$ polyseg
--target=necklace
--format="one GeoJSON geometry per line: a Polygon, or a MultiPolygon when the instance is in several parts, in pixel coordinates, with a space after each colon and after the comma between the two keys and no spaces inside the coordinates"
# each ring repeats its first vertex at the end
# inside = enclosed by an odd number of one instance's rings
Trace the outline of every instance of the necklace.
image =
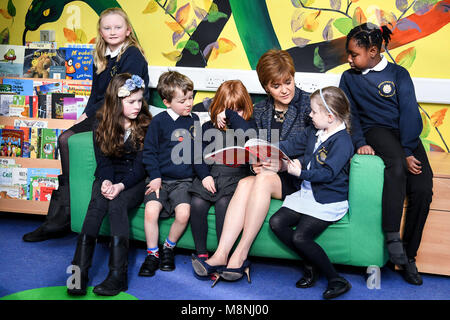
{"type": "Polygon", "coordinates": [[[274,107],[274,118],[276,122],[278,122],[283,123],[285,119],[285,115],[288,109],[280,111],[275,109],[274,107]]]}

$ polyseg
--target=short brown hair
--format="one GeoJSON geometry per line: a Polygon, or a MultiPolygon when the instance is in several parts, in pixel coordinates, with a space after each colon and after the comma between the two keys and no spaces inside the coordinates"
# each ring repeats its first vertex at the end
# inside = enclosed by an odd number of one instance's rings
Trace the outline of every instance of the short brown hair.
{"type": "Polygon", "coordinates": [[[250,96],[246,88],[240,80],[230,80],[222,83],[218,89],[216,93],[212,103],[209,109],[212,123],[217,127],[217,115],[226,109],[230,109],[236,111],[243,111],[242,118],[248,121],[251,117],[253,112],[253,104],[250,96]]]}
{"type": "MultiPolygon", "coordinates": [[[[334,86],[329,86],[321,89],[323,98],[330,109],[334,116],[340,120],[345,123],[347,132],[351,133],[351,118],[350,103],[347,97],[343,91],[339,88],[334,86]]],[[[311,101],[314,99],[316,103],[318,103],[324,111],[328,113],[324,103],[320,94],[320,89],[313,92],[310,97],[311,101]]]]}
{"type": "Polygon", "coordinates": [[[194,85],[191,79],[184,75],[176,71],[170,71],[162,73],[159,78],[157,86],[157,90],[162,99],[171,102],[174,96],[176,88],[179,88],[185,95],[189,91],[193,91],[194,85]]]}
{"type": "Polygon", "coordinates": [[[269,84],[274,81],[283,80],[290,76],[294,77],[295,73],[295,69],[293,60],[288,51],[271,49],[264,53],[260,58],[256,67],[257,72],[259,80],[264,89],[269,84]]]}

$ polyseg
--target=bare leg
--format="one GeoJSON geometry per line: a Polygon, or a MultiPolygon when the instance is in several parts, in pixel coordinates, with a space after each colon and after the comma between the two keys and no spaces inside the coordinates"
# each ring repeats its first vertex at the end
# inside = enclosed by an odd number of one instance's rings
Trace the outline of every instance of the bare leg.
{"type": "Polygon", "coordinates": [[[147,248],[154,248],[158,246],[159,232],[159,226],[158,224],[160,211],[162,210],[162,205],[157,201],[148,201],[145,207],[145,214],[144,227],[146,238],[147,248]]]}
{"type": "Polygon", "coordinates": [[[175,219],[171,226],[168,236],[169,240],[173,242],[177,242],[183,233],[187,226],[189,220],[190,212],[190,204],[183,203],[178,205],[177,205],[175,209],[175,219]]]}
{"type": "Polygon", "coordinates": [[[239,182],[235,192],[228,206],[226,213],[221,236],[218,247],[213,255],[206,261],[208,264],[213,266],[218,265],[225,265],[227,262],[229,254],[235,242],[242,230],[244,225],[245,213],[246,208],[256,177],[254,176],[249,176],[239,181],[239,182]]]}
{"type": "Polygon", "coordinates": [[[257,175],[246,206],[244,223],[242,236],[238,245],[229,260],[227,267],[230,268],[240,268],[247,257],[248,253],[253,242],[261,228],[269,209],[271,198],[275,198],[280,199],[282,195],[281,181],[278,175],[268,172],[264,172],[257,175]]]}

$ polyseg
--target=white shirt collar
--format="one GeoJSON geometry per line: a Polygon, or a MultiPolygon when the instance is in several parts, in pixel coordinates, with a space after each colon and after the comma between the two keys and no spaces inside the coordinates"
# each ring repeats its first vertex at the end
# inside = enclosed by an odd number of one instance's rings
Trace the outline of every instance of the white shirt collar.
{"type": "MultiPolygon", "coordinates": [[[[181,116],[172,110],[173,109],[167,108],[167,110],[166,110],[170,117],[175,121],[181,116]]],[[[188,115],[192,117],[192,114],[191,113],[188,115]]]]}
{"type": "Polygon", "coordinates": [[[316,132],[316,136],[318,136],[318,141],[319,139],[321,143],[325,142],[329,137],[338,132],[346,129],[346,126],[344,122],[343,122],[332,131],[327,133],[322,129],[316,132]]]}
{"type": "Polygon", "coordinates": [[[125,44],[126,43],[122,43],[116,50],[113,51],[112,52],[108,46],[107,47],[105,52],[105,56],[110,56],[110,58],[114,58],[114,57],[118,56],[118,55],[120,52],[122,48],[125,44]]]}
{"type": "Polygon", "coordinates": [[[388,62],[384,55],[381,55],[381,61],[376,65],[373,68],[369,68],[362,71],[360,72],[364,75],[368,73],[368,72],[372,70],[375,71],[382,71],[388,64],[388,62]]]}

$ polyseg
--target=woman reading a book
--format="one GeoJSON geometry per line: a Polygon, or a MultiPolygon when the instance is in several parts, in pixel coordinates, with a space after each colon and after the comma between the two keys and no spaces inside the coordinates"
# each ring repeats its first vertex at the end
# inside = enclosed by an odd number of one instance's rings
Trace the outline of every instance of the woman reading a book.
{"type": "Polygon", "coordinates": [[[70,204],[69,181],[69,155],[68,140],[72,135],[83,132],[92,131],[96,112],[102,106],[107,87],[114,75],[126,72],[140,76],[145,82],[144,98],[147,102],[149,97],[148,84],[149,80],[148,73],[148,66],[143,51],[136,38],[127,14],[121,8],[109,8],[102,12],[98,21],[98,31],[94,53],[94,59],[93,78],[91,94],[84,112],[77,120],[76,124],[61,134],[58,140],[58,147],[60,152],[62,173],[58,178],[59,186],[52,194],[48,212],[45,222],[35,230],[22,236],[24,241],[33,242],[42,241],[67,234],[70,230],[70,204]]]}
{"type": "MultiPolygon", "coordinates": [[[[264,221],[269,209],[271,198],[284,199],[287,195],[296,191],[293,179],[285,172],[278,173],[278,165],[273,163],[258,163],[253,165],[253,170],[255,174],[240,180],[236,190],[228,206],[222,233],[217,250],[211,257],[202,263],[206,272],[211,274],[218,273],[227,280],[236,280],[241,278],[244,273],[248,273],[250,263],[247,259],[249,250],[264,221]],[[229,253],[242,230],[242,235],[238,245],[228,260],[229,253]]],[[[256,68],[260,83],[268,95],[266,99],[255,104],[253,116],[259,132],[259,138],[267,140],[272,143],[287,139],[303,131],[310,123],[310,103],[309,94],[296,87],[294,80],[295,70],[292,58],[285,50],[270,50],[261,56],[256,68]]]]}

